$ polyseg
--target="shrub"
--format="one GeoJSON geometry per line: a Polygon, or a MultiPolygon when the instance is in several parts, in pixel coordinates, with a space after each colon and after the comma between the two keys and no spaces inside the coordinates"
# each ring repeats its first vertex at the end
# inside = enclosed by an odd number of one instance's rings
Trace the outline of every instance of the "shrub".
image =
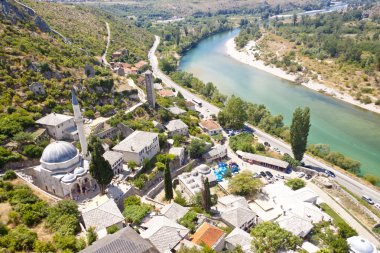
{"type": "Polygon", "coordinates": [[[255,149],[253,146],[253,136],[250,134],[246,133],[242,133],[242,134],[237,135],[230,138],[229,146],[235,151],[240,150],[244,152],[255,153],[255,149]]]}
{"type": "Polygon", "coordinates": [[[23,154],[30,158],[40,158],[44,149],[42,147],[32,144],[31,144],[23,147],[23,154]]]}
{"type": "Polygon", "coordinates": [[[179,225],[180,224],[187,228],[192,232],[190,233],[194,233],[196,229],[195,227],[196,227],[195,221],[197,220],[197,212],[193,210],[189,210],[179,221],[179,225]]]}
{"type": "Polygon", "coordinates": [[[187,202],[185,198],[183,196],[180,191],[176,191],[176,197],[174,198],[174,202],[182,206],[186,206],[187,202]]]}
{"type": "Polygon", "coordinates": [[[123,215],[127,221],[128,222],[135,224],[139,224],[145,216],[150,210],[150,206],[146,205],[147,204],[144,204],[140,205],[132,205],[126,206],[123,212],[123,215]]]}
{"type": "Polygon", "coordinates": [[[139,197],[135,195],[127,197],[124,201],[124,207],[132,205],[141,205],[141,201],[140,197],[139,197]]]}
{"type": "Polygon", "coordinates": [[[90,245],[97,240],[97,232],[96,234],[95,229],[94,227],[90,227],[87,231],[86,238],[87,236],[87,244],[90,245]]]}
{"type": "Polygon", "coordinates": [[[4,175],[3,178],[3,180],[13,180],[17,178],[17,177],[16,173],[12,170],[7,170],[4,175]]]}
{"type": "Polygon", "coordinates": [[[119,229],[120,228],[116,225],[113,225],[111,226],[106,229],[108,234],[112,234],[118,231],[119,229]]]}
{"type": "Polygon", "coordinates": [[[8,249],[12,251],[29,251],[33,250],[33,247],[34,243],[37,239],[37,234],[29,229],[24,225],[19,225],[13,229],[9,231],[9,233],[4,236],[0,239],[0,246],[1,246],[8,249]]]}
{"type": "Polygon", "coordinates": [[[365,174],[364,177],[364,179],[371,183],[372,185],[376,185],[380,182],[380,178],[374,175],[370,174],[365,174]]]}
{"type": "Polygon", "coordinates": [[[51,242],[46,242],[38,240],[34,242],[34,250],[36,253],[40,253],[55,252],[56,250],[54,246],[51,242]]]}
{"type": "Polygon", "coordinates": [[[286,181],[288,182],[284,183],[291,188],[293,190],[297,190],[303,188],[305,185],[305,181],[301,179],[297,178],[293,178],[286,181]]]}

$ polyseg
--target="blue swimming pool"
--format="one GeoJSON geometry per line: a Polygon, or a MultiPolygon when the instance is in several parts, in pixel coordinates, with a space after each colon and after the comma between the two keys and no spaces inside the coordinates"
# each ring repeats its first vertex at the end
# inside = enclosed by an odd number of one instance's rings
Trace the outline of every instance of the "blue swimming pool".
{"type": "Polygon", "coordinates": [[[213,171],[215,175],[218,182],[224,181],[223,180],[223,179],[226,173],[230,170],[232,174],[233,173],[238,173],[239,171],[239,167],[236,163],[230,162],[232,163],[227,164],[223,162],[219,162],[221,163],[218,163],[216,168],[213,169],[213,171]]]}

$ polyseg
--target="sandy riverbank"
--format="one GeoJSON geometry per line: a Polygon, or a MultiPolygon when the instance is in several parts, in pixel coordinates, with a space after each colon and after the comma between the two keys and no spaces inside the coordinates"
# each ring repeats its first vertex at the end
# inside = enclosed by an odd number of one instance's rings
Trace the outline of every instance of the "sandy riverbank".
{"type": "MultiPolygon", "coordinates": [[[[251,49],[255,47],[255,41],[250,41],[242,50],[237,50],[235,45],[234,38],[232,38],[226,42],[227,54],[231,57],[241,62],[274,75],[279,77],[293,82],[297,79],[297,75],[288,73],[280,68],[273,67],[269,65],[265,65],[263,61],[255,59],[255,53],[259,52],[251,49]]],[[[301,84],[304,86],[315,91],[322,92],[327,95],[332,96],[340,100],[362,108],[376,113],[380,114],[380,107],[375,105],[374,103],[370,104],[364,104],[359,101],[354,99],[351,95],[345,94],[325,85],[311,80],[311,81],[301,84]]]]}

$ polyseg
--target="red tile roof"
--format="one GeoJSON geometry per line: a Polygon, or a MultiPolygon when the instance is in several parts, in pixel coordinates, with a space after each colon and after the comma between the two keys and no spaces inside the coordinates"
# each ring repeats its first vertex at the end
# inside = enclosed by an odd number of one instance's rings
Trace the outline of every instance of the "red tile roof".
{"type": "Polygon", "coordinates": [[[198,124],[200,124],[202,128],[204,128],[208,130],[211,130],[220,129],[221,127],[217,122],[211,119],[205,119],[207,120],[203,120],[198,124]]]}
{"type": "Polygon", "coordinates": [[[192,242],[196,244],[200,245],[203,243],[212,248],[220,239],[225,234],[224,231],[206,222],[199,227],[199,228],[193,236],[192,238],[192,242]]]}

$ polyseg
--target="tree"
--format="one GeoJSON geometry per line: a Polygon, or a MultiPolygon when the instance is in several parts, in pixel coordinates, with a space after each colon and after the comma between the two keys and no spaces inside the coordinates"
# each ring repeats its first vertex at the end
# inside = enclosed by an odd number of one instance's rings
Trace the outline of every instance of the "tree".
{"type": "Polygon", "coordinates": [[[115,224],[113,225],[112,225],[106,229],[108,234],[113,234],[117,232],[118,230],[119,232],[119,227],[115,224]]]}
{"type": "Polygon", "coordinates": [[[364,177],[364,179],[371,183],[372,185],[376,185],[380,182],[380,178],[372,174],[365,174],[364,177]]]}
{"type": "Polygon", "coordinates": [[[299,178],[294,178],[287,180],[285,184],[288,186],[293,190],[297,190],[304,187],[305,185],[305,181],[299,178]]]}
{"type": "Polygon", "coordinates": [[[13,180],[17,178],[17,174],[12,170],[7,170],[4,175],[3,178],[3,180],[13,180]]]}
{"type": "Polygon", "coordinates": [[[245,108],[245,104],[243,100],[242,99],[238,97],[232,96],[227,102],[225,107],[219,112],[218,116],[218,120],[221,125],[225,128],[230,128],[235,130],[239,130],[243,127],[245,122],[248,118],[245,108]]]}
{"type": "Polygon", "coordinates": [[[210,187],[209,182],[207,177],[206,177],[203,182],[202,200],[203,209],[207,212],[210,212],[211,208],[211,198],[210,187]]]}
{"type": "Polygon", "coordinates": [[[191,159],[192,158],[201,158],[202,156],[206,151],[206,144],[203,140],[199,139],[193,139],[190,144],[189,147],[189,151],[191,159]]]}
{"type": "Polygon", "coordinates": [[[297,161],[302,161],[304,153],[305,153],[307,145],[307,141],[310,127],[310,110],[307,106],[303,111],[302,109],[298,107],[294,112],[291,126],[290,131],[290,140],[294,157],[297,161]]]}
{"type": "Polygon", "coordinates": [[[164,180],[165,194],[165,198],[166,200],[170,200],[173,199],[173,194],[172,179],[170,169],[169,167],[165,167],[164,172],[164,180]]]}
{"type": "Polygon", "coordinates": [[[129,162],[128,160],[128,168],[132,170],[133,172],[137,166],[137,164],[134,160],[130,160],[129,162]]]}
{"type": "Polygon", "coordinates": [[[87,236],[87,244],[90,245],[97,240],[97,234],[94,227],[90,227],[87,231],[86,238],[87,236]]]}
{"type": "Polygon", "coordinates": [[[229,186],[228,184],[229,191],[233,194],[235,194],[243,196],[251,196],[255,194],[262,186],[262,182],[258,179],[254,179],[252,173],[248,171],[244,171],[229,180],[229,186]]]}
{"type": "Polygon", "coordinates": [[[280,250],[285,250],[283,251],[291,250],[295,250],[297,246],[301,245],[302,239],[294,235],[290,232],[281,228],[278,224],[271,222],[264,222],[259,224],[251,230],[251,234],[253,238],[252,242],[252,246],[254,250],[254,252],[259,253],[276,252],[280,250]]]}
{"type": "Polygon", "coordinates": [[[105,194],[105,190],[108,185],[111,181],[114,175],[113,176],[113,171],[110,164],[103,156],[104,152],[105,152],[102,146],[101,142],[99,138],[92,137],[90,143],[90,148],[89,149],[91,153],[90,172],[91,175],[97,182],[101,191],[101,194],[105,194]]]}
{"type": "Polygon", "coordinates": [[[293,22],[293,25],[294,27],[297,23],[298,18],[296,13],[294,13],[292,18],[293,22]]]}
{"type": "Polygon", "coordinates": [[[141,201],[140,197],[136,196],[137,195],[133,195],[128,197],[124,200],[124,207],[132,205],[141,205],[141,201]]]}
{"type": "Polygon", "coordinates": [[[34,244],[34,251],[38,253],[42,253],[55,252],[56,250],[53,244],[49,241],[45,242],[45,241],[36,240],[34,244]]]}

